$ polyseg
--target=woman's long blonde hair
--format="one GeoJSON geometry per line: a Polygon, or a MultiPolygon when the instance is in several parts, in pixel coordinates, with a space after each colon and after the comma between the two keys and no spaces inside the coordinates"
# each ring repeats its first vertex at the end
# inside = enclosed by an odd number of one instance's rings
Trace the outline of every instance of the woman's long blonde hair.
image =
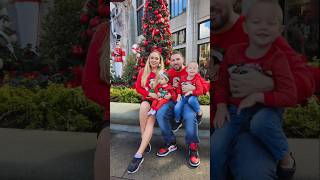
{"type": "Polygon", "coordinates": [[[152,53],[157,53],[160,58],[160,64],[159,62],[160,67],[157,70],[156,74],[156,78],[153,84],[153,87],[150,88],[156,88],[154,87],[158,84],[159,76],[159,71],[164,69],[164,61],[162,56],[160,52],[155,50],[153,51],[149,54],[145,67],[144,68],[144,69],[142,77],[142,83],[141,81],[142,87],[145,87],[147,82],[147,79],[152,70],[151,68],[150,61],[150,57],[152,53]]]}
{"type": "Polygon", "coordinates": [[[100,54],[101,52],[99,61],[100,73],[100,79],[105,82],[109,84],[110,82],[110,74],[109,76],[110,70],[109,71],[110,65],[109,66],[110,60],[109,62],[110,55],[110,50],[109,33],[109,24],[110,23],[106,22],[101,25],[106,26],[106,34],[101,47],[100,52],[100,54]]]}

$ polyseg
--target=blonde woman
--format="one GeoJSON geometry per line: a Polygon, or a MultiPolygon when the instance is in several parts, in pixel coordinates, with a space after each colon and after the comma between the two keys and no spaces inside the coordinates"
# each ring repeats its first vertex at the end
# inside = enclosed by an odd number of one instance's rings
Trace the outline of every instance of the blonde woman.
{"type": "Polygon", "coordinates": [[[152,51],[149,56],[146,63],[145,67],[139,71],[139,74],[136,83],[136,91],[142,95],[142,102],[140,106],[140,110],[139,114],[141,135],[141,143],[139,148],[133,158],[128,167],[128,173],[133,173],[137,172],[144,159],[142,153],[151,151],[151,147],[150,142],[153,132],[154,125],[156,119],[154,115],[148,116],[147,114],[150,109],[152,101],[158,98],[157,94],[152,90],[157,86],[159,78],[159,72],[164,69],[164,62],[160,52],[156,51],[152,51]]]}

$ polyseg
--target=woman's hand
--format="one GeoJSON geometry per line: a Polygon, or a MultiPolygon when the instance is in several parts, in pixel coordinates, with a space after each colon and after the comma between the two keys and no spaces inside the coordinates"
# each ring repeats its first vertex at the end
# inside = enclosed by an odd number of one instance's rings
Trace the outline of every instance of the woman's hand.
{"type": "Polygon", "coordinates": [[[225,104],[222,103],[217,105],[217,111],[215,115],[214,122],[214,127],[217,128],[222,128],[226,120],[229,121],[230,121],[230,117],[226,104],[225,104]]]}
{"type": "Polygon", "coordinates": [[[172,97],[171,93],[167,93],[164,97],[165,99],[170,100],[172,97]]]}
{"type": "Polygon", "coordinates": [[[247,69],[243,69],[248,73],[242,74],[234,73],[230,73],[230,82],[229,80],[230,86],[230,90],[232,94],[232,97],[236,97],[238,98],[245,97],[249,95],[254,93],[270,91],[274,89],[274,83],[272,77],[266,75],[258,71],[251,68],[245,68],[247,69]]]}
{"type": "Polygon", "coordinates": [[[155,99],[158,99],[158,95],[155,93],[149,93],[148,96],[155,99]]]}

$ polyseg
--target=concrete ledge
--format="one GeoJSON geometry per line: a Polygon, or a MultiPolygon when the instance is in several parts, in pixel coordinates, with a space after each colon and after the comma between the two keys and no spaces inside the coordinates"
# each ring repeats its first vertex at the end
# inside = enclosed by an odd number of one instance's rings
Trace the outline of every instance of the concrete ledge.
{"type": "MultiPolygon", "coordinates": [[[[110,102],[110,113],[111,123],[115,124],[128,125],[135,125],[139,126],[139,112],[140,104],[126,103],[122,103],[110,102]]],[[[201,106],[203,113],[202,123],[199,125],[199,129],[205,129],[209,130],[210,126],[210,110],[209,106],[201,106]]]]}

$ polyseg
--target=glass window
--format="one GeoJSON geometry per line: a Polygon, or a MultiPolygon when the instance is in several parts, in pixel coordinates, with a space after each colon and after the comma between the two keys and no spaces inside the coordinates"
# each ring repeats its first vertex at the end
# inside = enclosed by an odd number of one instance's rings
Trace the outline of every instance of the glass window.
{"type": "Polygon", "coordinates": [[[184,44],[185,42],[186,37],[185,30],[185,29],[181,31],[179,31],[179,44],[184,44]]]}
{"type": "Polygon", "coordinates": [[[210,52],[210,43],[206,43],[204,44],[200,44],[198,47],[198,60],[199,68],[199,72],[203,78],[204,77],[207,81],[209,79],[208,64],[210,52]]]}
{"type": "Polygon", "coordinates": [[[142,24],[143,10],[143,8],[139,8],[141,9],[137,11],[137,28],[138,36],[142,34],[143,33],[142,24]]]}
{"type": "Polygon", "coordinates": [[[171,37],[172,42],[172,46],[176,46],[178,43],[178,37],[177,33],[173,33],[171,37]]]}
{"type": "Polygon", "coordinates": [[[171,18],[173,18],[184,13],[186,10],[186,0],[170,0],[170,10],[171,18]]]}
{"type": "Polygon", "coordinates": [[[173,16],[177,16],[178,15],[178,11],[179,5],[178,4],[178,0],[175,0],[175,15],[173,16]]]}
{"type": "Polygon", "coordinates": [[[185,29],[172,33],[172,43],[173,41],[172,45],[175,46],[183,44],[186,42],[186,29],[185,29]]]}
{"type": "Polygon", "coordinates": [[[182,14],[183,8],[182,0],[179,0],[179,14],[182,14]]]}
{"type": "Polygon", "coordinates": [[[183,2],[183,9],[185,12],[186,8],[186,2],[187,4],[186,0],[182,0],[183,2]]]}
{"type": "Polygon", "coordinates": [[[208,20],[199,24],[199,39],[202,39],[210,37],[210,20],[208,20]]]}

